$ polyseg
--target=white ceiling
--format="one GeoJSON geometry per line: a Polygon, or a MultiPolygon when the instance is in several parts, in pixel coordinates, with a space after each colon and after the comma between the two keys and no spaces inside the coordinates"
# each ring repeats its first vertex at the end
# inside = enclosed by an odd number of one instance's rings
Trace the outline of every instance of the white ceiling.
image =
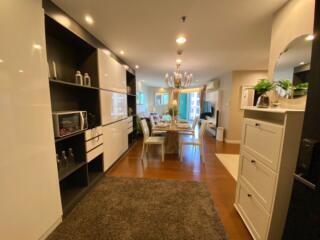
{"type": "Polygon", "coordinates": [[[288,0],[80,0],[52,0],[116,53],[124,49],[125,55],[121,57],[132,67],[137,64],[141,67],[137,72],[137,80],[143,80],[147,85],[158,86],[164,86],[164,74],[175,69],[176,52],[178,48],[175,39],[178,34],[182,33],[187,36],[187,42],[183,48],[184,52],[182,56],[182,69],[193,73],[194,79],[198,80],[197,84],[201,84],[222,74],[234,70],[267,69],[271,33],[272,15],[288,0]],[[84,19],[85,14],[91,15],[94,20],[94,25],[88,25],[84,19]],[[183,25],[180,19],[182,15],[187,15],[187,22],[183,25]]]}

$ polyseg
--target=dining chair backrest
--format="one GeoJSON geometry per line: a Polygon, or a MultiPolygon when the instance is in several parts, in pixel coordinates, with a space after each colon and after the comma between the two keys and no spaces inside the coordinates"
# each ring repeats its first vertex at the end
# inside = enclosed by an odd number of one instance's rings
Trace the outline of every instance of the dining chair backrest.
{"type": "Polygon", "coordinates": [[[142,120],[141,121],[141,125],[144,138],[144,142],[145,141],[150,137],[149,128],[145,119],[144,119],[142,120]]]}
{"type": "Polygon", "coordinates": [[[201,143],[203,141],[203,137],[205,133],[207,125],[207,121],[203,121],[202,120],[200,129],[199,134],[199,139],[201,143]]]}
{"type": "Polygon", "coordinates": [[[154,128],[155,124],[156,126],[154,119],[154,118],[151,114],[150,119],[151,127],[154,128]]]}
{"type": "Polygon", "coordinates": [[[195,117],[192,124],[192,128],[194,131],[199,120],[199,117],[195,117]]]}

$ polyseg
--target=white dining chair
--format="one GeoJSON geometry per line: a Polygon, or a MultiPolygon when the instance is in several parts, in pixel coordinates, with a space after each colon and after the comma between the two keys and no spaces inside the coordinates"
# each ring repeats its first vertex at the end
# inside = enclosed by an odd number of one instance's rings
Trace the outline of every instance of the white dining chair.
{"type": "Polygon", "coordinates": [[[198,138],[193,137],[191,138],[183,139],[185,138],[180,138],[179,147],[179,151],[180,161],[184,160],[183,159],[183,147],[186,145],[190,145],[194,147],[198,147],[199,148],[200,156],[201,161],[203,162],[205,161],[204,156],[204,147],[203,140],[207,125],[207,121],[203,121],[201,124],[201,126],[198,134],[198,138]]]}
{"type": "Polygon", "coordinates": [[[195,117],[192,123],[191,130],[186,131],[182,131],[178,133],[181,135],[192,135],[193,137],[195,136],[195,132],[197,131],[195,131],[197,124],[198,126],[199,118],[200,117],[195,117]]]}
{"type": "Polygon", "coordinates": [[[164,145],[165,141],[164,137],[154,136],[150,136],[149,129],[149,128],[145,119],[144,119],[142,120],[141,121],[141,125],[143,133],[144,138],[143,141],[143,146],[142,150],[141,159],[143,160],[145,154],[147,153],[149,144],[150,145],[161,145],[162,157],[161,161],[163,162],[164,160],[164,156],[165,152],[164,145]]]}
{"type": "Polygon", "coordinates": [[[166,134],[168,132],[159,130],[154,130],[154,129],[156,126],[156,124],[154,120],[153,116],[150,116],[151,130],[151,136],[162,135],[162,136],[166,134]]]}

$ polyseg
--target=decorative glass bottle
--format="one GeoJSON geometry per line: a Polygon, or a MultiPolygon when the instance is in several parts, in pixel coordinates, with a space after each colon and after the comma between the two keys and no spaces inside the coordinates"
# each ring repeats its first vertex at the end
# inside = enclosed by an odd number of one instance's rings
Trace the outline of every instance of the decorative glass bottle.
{"type": "Polygon", "coordinates": [[[83,85],[83,79],[82,75],[80,71],[76,71],[75,78],[75,83],[81,85],[83,85]]]}

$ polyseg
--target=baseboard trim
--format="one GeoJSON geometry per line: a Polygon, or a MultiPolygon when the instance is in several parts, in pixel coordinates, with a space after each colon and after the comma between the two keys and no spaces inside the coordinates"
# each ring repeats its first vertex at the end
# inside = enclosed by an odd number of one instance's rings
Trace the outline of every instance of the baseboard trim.
{"type": "Polygon", "coordinates": [[[41,240],[45,240],[56,228],[62,221],[62,217],[59,217],[47,231],[38,239],[41,240]]]}
{"type": "Polygon", "coordinates": [[[236,140],[228,139],[226,137],[225,141],[226,143],[235,144],[240,144],[241,141],[240,140],[236,140]]]}

